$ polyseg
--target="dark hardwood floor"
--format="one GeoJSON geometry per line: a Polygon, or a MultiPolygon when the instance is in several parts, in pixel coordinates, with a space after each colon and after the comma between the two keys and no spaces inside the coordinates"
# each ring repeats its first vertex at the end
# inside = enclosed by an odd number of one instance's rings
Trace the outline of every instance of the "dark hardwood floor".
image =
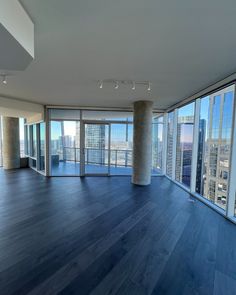
{"type": "Polygon", "coordinates": [[[236,295],[236,226],[225,219],[199,201],[191,201],[187,193],[164,177],[153,178],[151,187],[134,186],[130,184],[130,177],[46,178],[29,169],[5,172],[0,168],[0,295],[43,294],[91,294],[96,295],[117,294],[128,295],[161,294],[185,295],[199,294],[236,295]]]}

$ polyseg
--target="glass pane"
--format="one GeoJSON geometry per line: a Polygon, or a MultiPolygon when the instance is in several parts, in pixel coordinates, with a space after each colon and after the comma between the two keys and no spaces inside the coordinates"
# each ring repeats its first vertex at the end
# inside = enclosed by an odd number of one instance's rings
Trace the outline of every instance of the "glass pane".
{"type": "Polygon", "coordinates": [[[108,160],[109,152],[108,154],[109,142],[109,125],[103,124],[85,124],[85,174],[108,174],[108,160]]]}
{"type": "Polygon", "coordinates": [[[30,137],[31,139],[31,133],[30,135],[31,131],[31,126],[27,125],[27,132],[26,136],[27,144],[26,142],[27,146],[27,155],[31,155],[32,154],[31,151],[31,142],[30,137]]]}
{"type": "Polygon", "coordinates": [[[71,175],[80,175],[80,121],[51,121],[51,134],[50,143],[51,165],[51,174],[55,176],[71,175]]]}
{"type": "Polygon", "coordinates": [[[167,141],[167,162],[166,164],[167,174],[170,178],[172,175],[172,165],[173,147],[173,141],[174,123],[174,112],[172,112],[168,114],[168,121],[167,126],[168,130],[167,141]]]}
{"type": "Polygon", "coordinates": [[[34,157],[36,157],[37,153],[37,136],[36,131],[36,127],[35,123],[32,127],[31,125],[32,129],[32,152],[31,156],[34,157]]]}
{"type": "Polygon", "coordinates": [[[161,172],[162,168],[162,163],[163,143],[163,117],[158,117],[160,118],[154,118],[153,121],[153,134],[152,139],[153,137],[152,144],[152,172],[153,174],[157,174],[161,172]]]}
{"type": "Polygon", "coordinates": [[[211,138],[214,139],[218,139],[219,137],[220,118],[220,116],[221,100],[221,96],[219,95],[215,96],[214,96],[213,100],[212,111],[212,127],[210,131],[211,133],[211,138]]]}
{"type": "Polygon", "coordinates": [[[208,135],[209,129],[209,96],[206,97],[201,99],[200,114],[199,126],[198,143],[198,151],[196,179],[196,192],[202,195],[204,195],[204,181],[206,173],[206,157],[207,145],[209,134],[208,135]]]}
{"type": "Polygon", "coordinates": [[[40,155],[39,156],[39,168],[41,171],[45,171],[45,123],[40,123],[40,136],[39,145],[40,143],[39,151],[40,155]]]}
{"type": "Polygon", "coordinates": [[[194,102],[179,109],[178,110],[177,132],[176,147],[176,169],[175,174],[176,180],[180,182],[189,187],[190,187],[191,175],[192,154],[193,142],[193,137],[194,115],[194,102]]]}
{"type": "Polygon", "coordinates": [[[25,119],[21,118],[19,120],[19,125],[20,135],[19,133],[20,139],[20,156],[23,157],[25,156],[25,142],[24,144],[25,135],[24,120],[25,119]]]}
{"type": "Polygon", "coordinates": [[[229,166],[231,147],[231,131],[232,127],[233,105],[234,94],[233,91],[225,91],[224,89],[216,95],[209,96],[201,99],[199,137],[197,171],[196,191],[210,201],[224,209],[226,208],[228,188],[229,166]]]}
{"type": "Polygon", "coordinates": [[[111,142],[110,163],[111,167],[110,168],[110,174],[115,175],[131,175],[132,173],[132,157],[133,135],[133,126],[130,124],[111,124],[111,142]]]}

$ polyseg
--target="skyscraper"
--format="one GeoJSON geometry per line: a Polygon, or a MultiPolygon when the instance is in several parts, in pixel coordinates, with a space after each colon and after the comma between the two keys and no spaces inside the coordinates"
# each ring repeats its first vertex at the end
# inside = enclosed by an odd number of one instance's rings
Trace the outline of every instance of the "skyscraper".
{"type": "Polygon", "coordinates": [[[196,182],[196,192],[202,195],[204,194],[204,190],[203,179],[205,173],[206,167],[205,169],[204,156],[205,147],[206,129],[206,120],[204,119],[200,119],[199,126],[198,145],[198,156],[197,163],[196,182]]]}
{"type": "MultiPolygon", "coordinates": [[[[233,97],[232,92],[228,92],[223,95],[219,95],[212,97],[209,101],[208,124],[207,136],[205,136],[205,143],[201,146],[199,145],[200,155],[204,153],[204,162],[201,174],[200,171],[201,160],[199,157],[199,172],[197,182],[198,191],[212,202],[225,209],[228,189],[229,167],[231,144],[232,105],[233,97]]],[[[203,139],[203,135],[199,134],[200,141],[203,139]]]]}
{"type": "Polygon", "coordinates": [[[193,138],[193,128],[194,116],[179,116],[178,118],[177,129],[177,138],[176,161],[176,180],[180,181],[186,185],[190,187],[191,173],[192,152],[193,138]]]}
{"type": "Polygon", "coordinates": [[[86,124],[85,131],[85,139],[86,157],[85,161],[88,163],[96,164],[100,164],[104,165],[106,161],[106,150],[105,152],[106,144],[106,127],[108,126],[101,124],[86,124]]]}

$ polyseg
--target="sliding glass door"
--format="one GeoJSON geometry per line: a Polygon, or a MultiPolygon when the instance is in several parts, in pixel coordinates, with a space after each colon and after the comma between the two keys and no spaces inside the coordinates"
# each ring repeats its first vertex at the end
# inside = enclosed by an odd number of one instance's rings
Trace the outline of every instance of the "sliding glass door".
{"type": "Polygon", "coordinates": [[[84,140],[83,163],[84,167],[82,169],[85,175],[108,175],[110,172],[110,123],[97,123],[86,121],[83,123],[84,129],[84,140]]]}

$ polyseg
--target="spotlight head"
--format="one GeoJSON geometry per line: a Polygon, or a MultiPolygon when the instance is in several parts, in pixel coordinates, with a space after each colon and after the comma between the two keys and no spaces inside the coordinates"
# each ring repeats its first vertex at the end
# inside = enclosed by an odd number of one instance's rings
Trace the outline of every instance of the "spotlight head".
{"type": "Polygon", "coordinates": [[[7,84],[7,80],[5,74],[3,77],[2,83],[6,85],[7,84]]]}
{"type": "Polygon", "coordinates": [[[115,89],[118,89],[119,85],[117,80],[115,84],[115,89]]]}
{"type": "Polygon", "coordinates": [[[99,88],[102,89],[103,87],[103,81],[100,81],[99,88]]]}
{"type": "Polygon", "coordinates": [[[132,90],[135,90],[135,82],[133,82],[132,90]]]}
{"type": "Polygon", "coordinates": [[[149,81],[147,90],[150,91],[151,91],[151,83],[149,81]]]}

